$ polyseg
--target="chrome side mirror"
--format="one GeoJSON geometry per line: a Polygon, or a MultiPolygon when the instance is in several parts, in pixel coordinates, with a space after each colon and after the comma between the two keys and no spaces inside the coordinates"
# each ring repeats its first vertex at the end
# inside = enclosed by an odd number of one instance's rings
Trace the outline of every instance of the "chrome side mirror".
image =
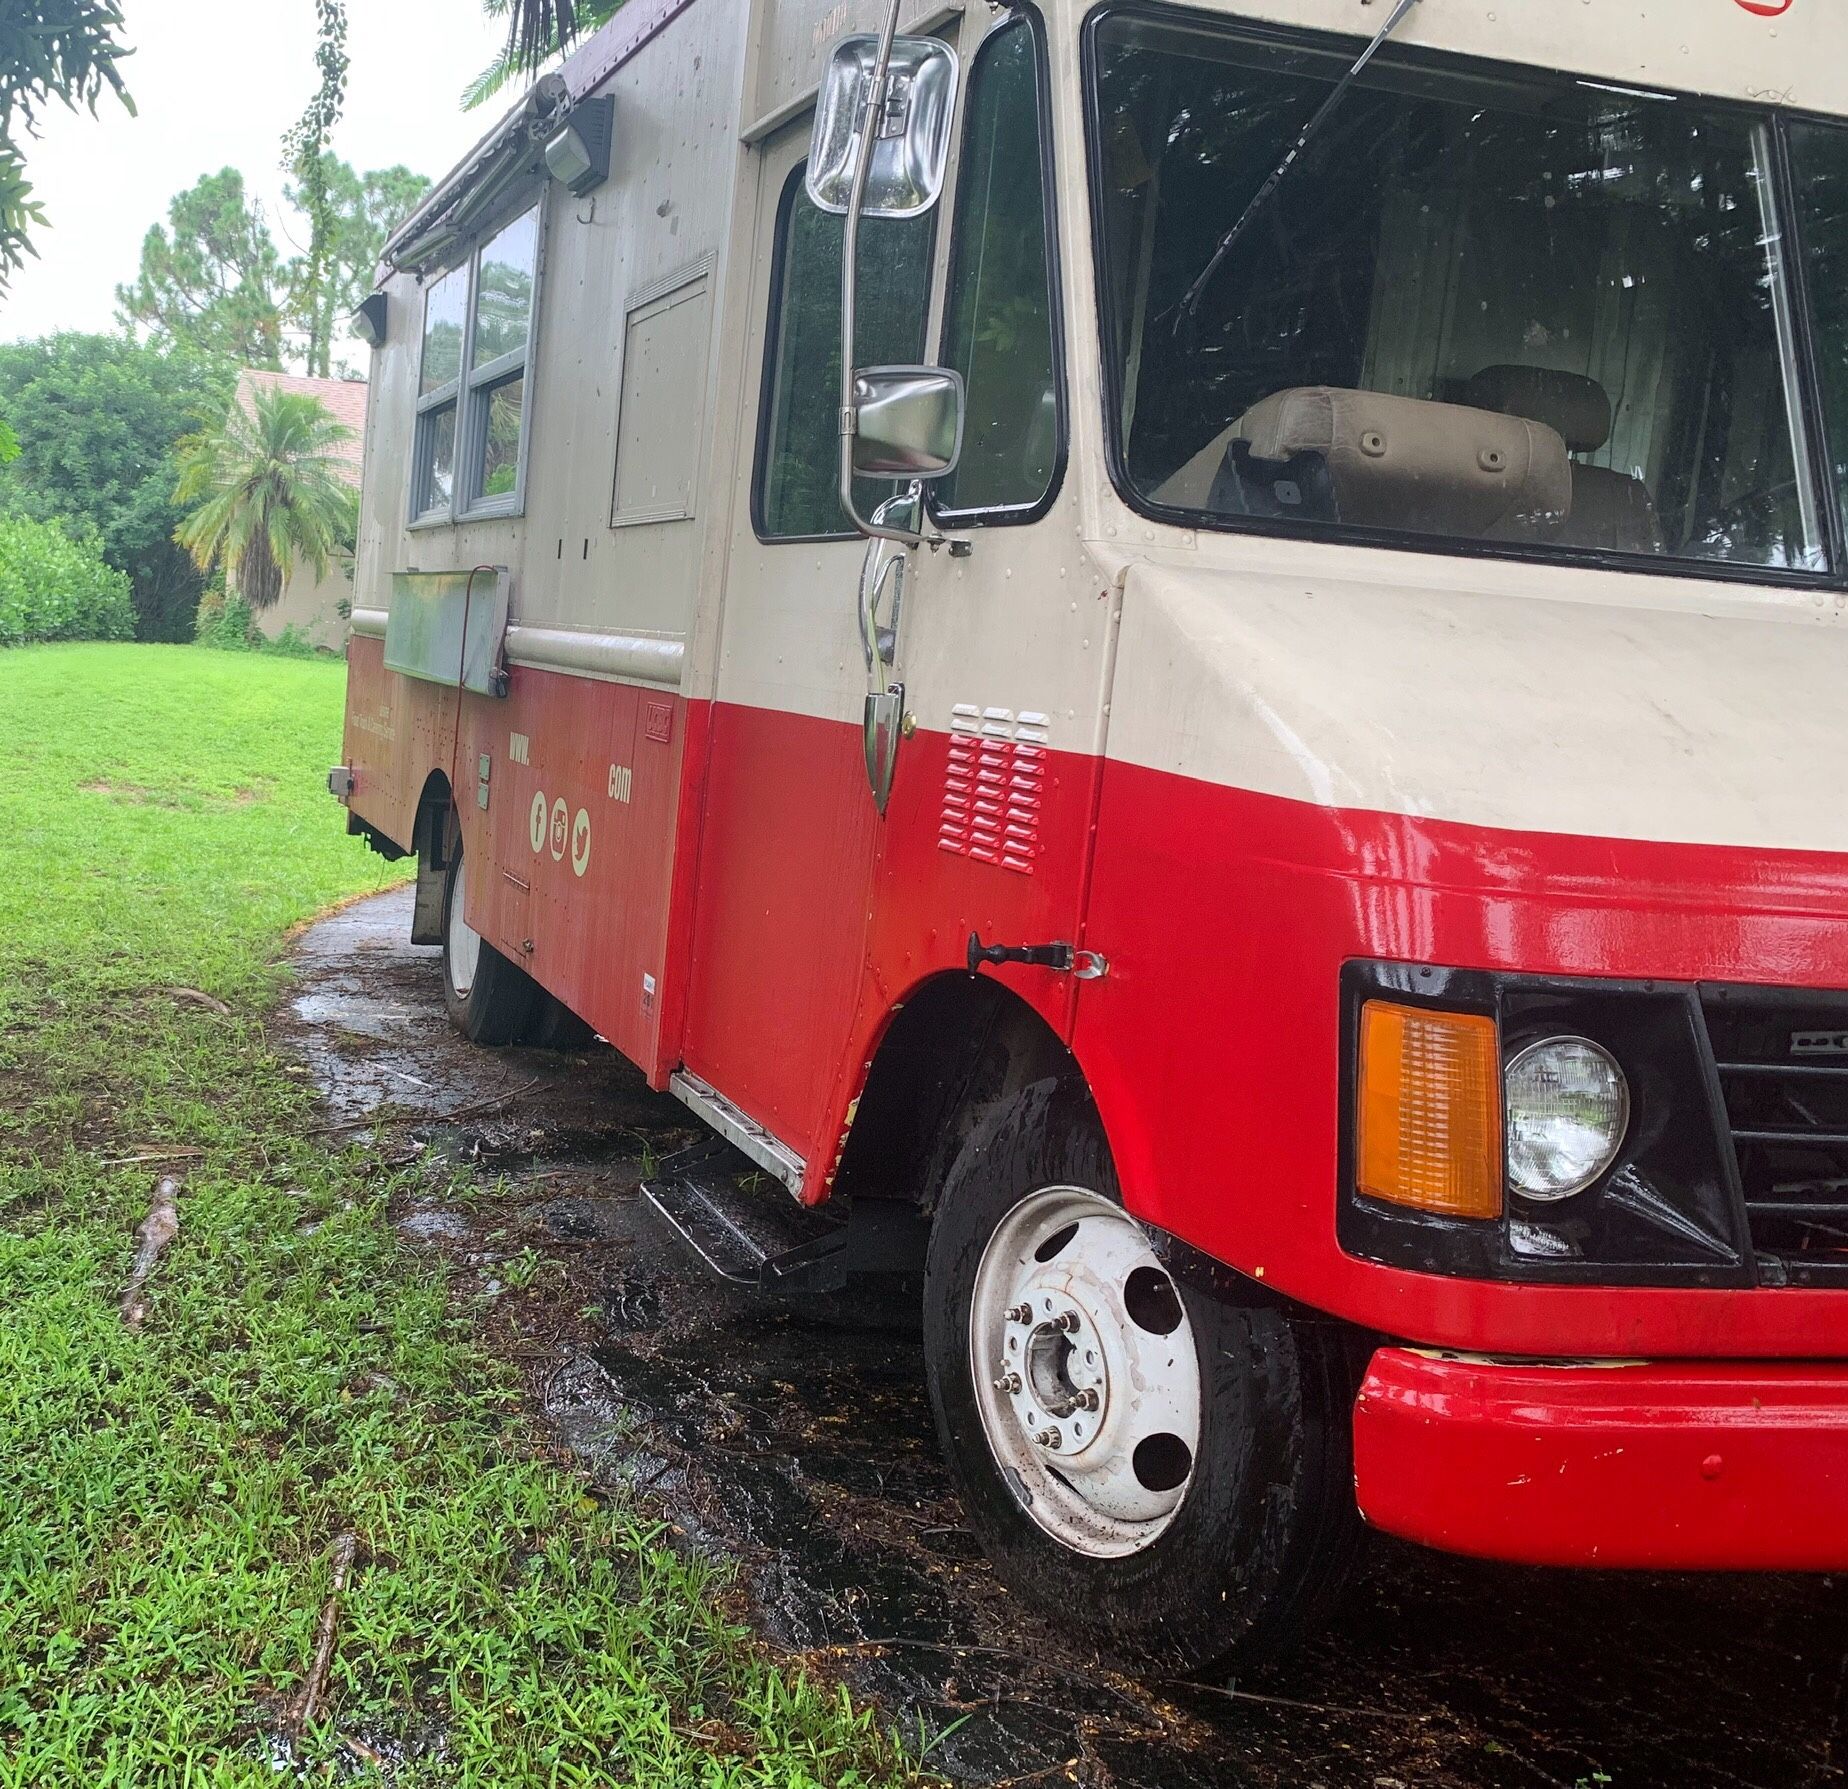
{"type": "Polygon", "coordinates": [[[856,369],[852,382],[852,407],[855,424],[851,448],[855,475],[927,479],[940,476],[955,468],[961,453],[966,393],[961,373],[949,368],[900,365],[856,369]]]}
{"type": "Polygon", "coordinates": [[[821,211],[844,217],[850,210],[860,147],[871,119],[870,153],[862,215],[879,218],[904,218],[928,211],[937,203],[943,188],[954,119],[959,65],[954,49],[936,38],[896,37],[892,42],[881,92],[872,92],[882,40],[878,34],[853,34],[839,40],[832,51],[818,97],[806,175],[807,195],[821,211]]]}

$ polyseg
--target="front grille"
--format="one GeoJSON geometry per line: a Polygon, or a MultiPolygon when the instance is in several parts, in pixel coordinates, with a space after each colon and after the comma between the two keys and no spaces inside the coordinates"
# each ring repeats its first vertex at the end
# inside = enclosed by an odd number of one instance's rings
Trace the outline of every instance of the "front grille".
{"type": "Polygon", "coordinates": [[[1739,1171],[1761,1283],[1809,1285],[1848,1283],[1848,995],[1794,995],[1787,990],[1707,988],[1702,1001],[1739,1171]]]}

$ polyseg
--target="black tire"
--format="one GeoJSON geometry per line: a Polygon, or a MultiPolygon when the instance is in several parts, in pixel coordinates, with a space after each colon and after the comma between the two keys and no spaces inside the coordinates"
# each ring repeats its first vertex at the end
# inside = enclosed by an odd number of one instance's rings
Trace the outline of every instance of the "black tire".
{"type": "Polygon", "coordinates": [[[1129,1555],[1095,1558],[1061,1542],[1030,1516],[986,1437],[971,1376],[971,1309],[978,1264],[1003,1218],[1030,1194],[1047,1187],[1078,1186],[1120,1203],[1114,1170],[1094,1106],[1083,1092],[1048,1080],[999,1104],[973,1131],[945,1177],[928,1252],[924,1337],[928,1379],[942,1444],[974,1534],[1008,1588],[1069,1635],[1138,1666],[1194,1675],[1225,1663],[1260,1663],[1324,1621],[1353,1564],[1360,1527],[1352,1493],[1350,1352],[1342,1332],[1267,1306],[1226,1304],[1176,1281],[1201,1362],[1201,1439],[1183,1500],[1156,1539],[1129,1555]]]}
{"type": "Polygon", "coordinates": [[[463,876],[463,850],[459,839],[453,847],[446,876],[443,913],[444,1004],[453,1023],[470,1041],[490,1047],[527,1042],[539,1020],[546,994],[524,970],[483,939],[479,940],[479,953],[466,990],[457,988],[458,970],[451,957],[457,929],[451,922],[463,876]]]}
{"type": "Polygon", "coordinates": [[[569,1052],[585,1049],[593,1043],[596,1035],[593,1027],[552,995],[542,993],[539,1014],[533,1027],[530,1041],[536,1047],[552,1051],[569,1052]]]}

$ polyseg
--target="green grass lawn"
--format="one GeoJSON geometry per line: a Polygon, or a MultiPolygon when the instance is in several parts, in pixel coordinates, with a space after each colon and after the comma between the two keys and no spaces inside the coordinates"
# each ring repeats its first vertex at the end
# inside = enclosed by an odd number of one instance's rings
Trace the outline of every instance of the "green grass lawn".
{"type": "Polygon", "coordinates": [[[358,1537],[324,1709],[299,1750],[302,1778],[376,1781],[367,1753],[410,1745],[399,1785],[844,1785],[911,1781],[892,1743],[836,1692],[780,1668],[721,1611],[710,1574],[666,1548],[644,1512],[601,1502],[555,1460],[433,1264],[402,1247],[384,1217],[393,1181],[373,1157],[317,1139],[309,1097],[267,1044],[262,1019],[283,988],[282,936],[291,923],[398,874],[345,834],[322,777],[339,753],[343,668],[324,663],[148,646],[82,646],[0,652],[0,1515],[0,1789],[284,1782],[260,1751],[309,1668],[338,1535],[358,1537]],[[117,1308],[156,1169],[120,1158],[186,1149],[180,1233],[155,1270],[145,1327],[127,1329],[117,1308]],[[230,1005],[228,1017],[171,990],[197,989],[230,1005]]]}

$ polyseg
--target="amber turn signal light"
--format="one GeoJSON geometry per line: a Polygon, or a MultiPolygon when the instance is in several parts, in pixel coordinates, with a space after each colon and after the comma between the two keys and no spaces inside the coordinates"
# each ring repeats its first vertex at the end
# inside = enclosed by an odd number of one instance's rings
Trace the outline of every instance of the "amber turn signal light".
{"type": "Polygon", "coordinates": [[[1499,1218],[1503,1208],[1503,1156],[1498,1037],[1495,1019],[1486,1016],[1427,1010],[1374,999],[1363,1006],[1360,1022],[1357,1116],[1357,1186],[1362,1195],[1450,1218],[1499,1218]]]}

